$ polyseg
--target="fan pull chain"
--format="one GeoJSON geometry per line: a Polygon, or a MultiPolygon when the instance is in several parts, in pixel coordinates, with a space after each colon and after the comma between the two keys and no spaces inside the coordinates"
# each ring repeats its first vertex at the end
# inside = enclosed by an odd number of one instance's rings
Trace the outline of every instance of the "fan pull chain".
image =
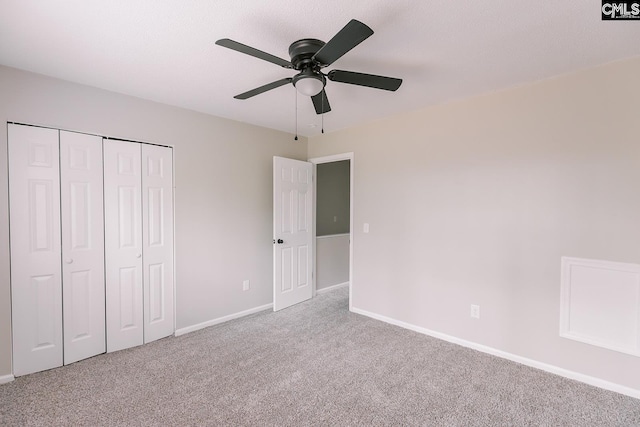
{"type": "Polygon", "coordinates": [[[324,89],[322,91],[322,105],[321,124],[321,133],[324,134],[324,100],[325,96],[324,89]]]}
{"type": "Polygon", "coordinates": [[[297,90],[293,91],[295,92],[295,136],[294,140],[297,141],[298,139],[298,109],[297,105],[298,101],[298,95],[297,90]]]}

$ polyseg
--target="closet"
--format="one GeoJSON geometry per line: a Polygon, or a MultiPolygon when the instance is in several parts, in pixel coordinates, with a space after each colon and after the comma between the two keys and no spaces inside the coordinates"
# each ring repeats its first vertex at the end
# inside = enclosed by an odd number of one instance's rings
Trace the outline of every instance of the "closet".
{"type": "Polygon", "coordinates": [[[18,376],[68,364],[102,353],[139,345],[174,333],[173,248],[173,202],[172,149],[168,147],[108,139],[98,136],[18,124],[8,124],[10,232],[13,352],[14,375],[18,376]]]}
{"type": "Polygon", "coordinates": [[[174,332],[173,304],[173,262],[172,152],[171,148],[131,142],[110,140],[104,142],[106,278],[109,285],[106,290],[107,306],[107,348],[109,352],[134,346],[168,336],[174,332]]]}

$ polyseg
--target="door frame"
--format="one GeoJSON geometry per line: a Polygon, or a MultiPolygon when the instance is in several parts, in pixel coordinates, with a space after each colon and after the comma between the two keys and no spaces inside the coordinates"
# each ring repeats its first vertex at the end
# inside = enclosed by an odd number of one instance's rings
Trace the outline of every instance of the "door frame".
{"type": "Polygon", "coordinates": [[[315,297],[317,293],[316,285],[317,273],[316,229],[317,203],[317,165],[319,164],[336,162],[340,161],[349,160],[350,166],[349,201],[350,199],[349,220],[350,230],[349,235],[349,311],[352,311],[353,268],[353,253],[354,231],[354,212],[354,153],[352,152],[312,158],[307,160],[313,164],[313,185],[314,189],[313,206],[313,220],[314,226],[312,232],[312,240],[314,256],[313,259],[313,276],[312,281],[313,291],[312,296],[315,297]]]}

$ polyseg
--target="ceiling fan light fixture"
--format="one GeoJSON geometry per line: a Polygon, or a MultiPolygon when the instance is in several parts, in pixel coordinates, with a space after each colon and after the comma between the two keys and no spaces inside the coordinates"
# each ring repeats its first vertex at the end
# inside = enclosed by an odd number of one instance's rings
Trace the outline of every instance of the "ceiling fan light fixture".
{"type": "Polygon", "coordinates": [[[294,77],[293,84],[300,94],[307,96],[314,96],[321,92],[325,86],[325,82],[321,75],[317,75],[312,73],[302,73],[294,77]]]}

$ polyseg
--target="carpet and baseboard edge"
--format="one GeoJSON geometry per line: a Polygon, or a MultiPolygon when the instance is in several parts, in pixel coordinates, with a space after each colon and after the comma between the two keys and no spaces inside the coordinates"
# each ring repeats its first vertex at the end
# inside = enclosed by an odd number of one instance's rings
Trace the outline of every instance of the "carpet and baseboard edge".
{"type": "Polygon", "coordinates": [[[211,326],[215,325],[239,318],[273,308],[273,304],[268,304],[261,306],[257,307],[214,319],[190,326],[183,328],[177,329],[174,334],[176,337],[192,332],[211,326]]]}
{"type": "Polygon", "coordinates": [[[8,383],[14,380],[14,375],[9,374],[11,375],[6,375],[0,376],[0,384],[3,384],[8,383]]]}
{"type": "Polygon", "coordinates": [[[350,310],[355,313],[426,335],[495,356],[564,377],[597,387],[629,396],[640,400],[640,390],[628,387],[601,379],[569,370],[514,354],[445,334],[434,331],[391,318],[364,310],[353,307],[350,310]]]}
{"type": "MultiPolygon", "coordinates": [[[[273,304],[267,304],[262,306],[261,306],[235,313],[183,328],[177,329],[174,334],[177,337],[192,332],[208,327],[256,313],[262,311],[273,308],[273,304]]],[[[345,282],[325,288],[317,290],[316,293],[320,294],[338,289],[349,285],[349,282],[345,282]]]]}
{"type": "Polygon", "coordinates": [[[343,282],[345,283],[340,283],[335,285],[331,285],[331,286],[319,289],[317,289],[316,294],[321,294],[323,293],[332,291],[340,288],[345,287],[349,285],[349,282],[343,282]]]}

